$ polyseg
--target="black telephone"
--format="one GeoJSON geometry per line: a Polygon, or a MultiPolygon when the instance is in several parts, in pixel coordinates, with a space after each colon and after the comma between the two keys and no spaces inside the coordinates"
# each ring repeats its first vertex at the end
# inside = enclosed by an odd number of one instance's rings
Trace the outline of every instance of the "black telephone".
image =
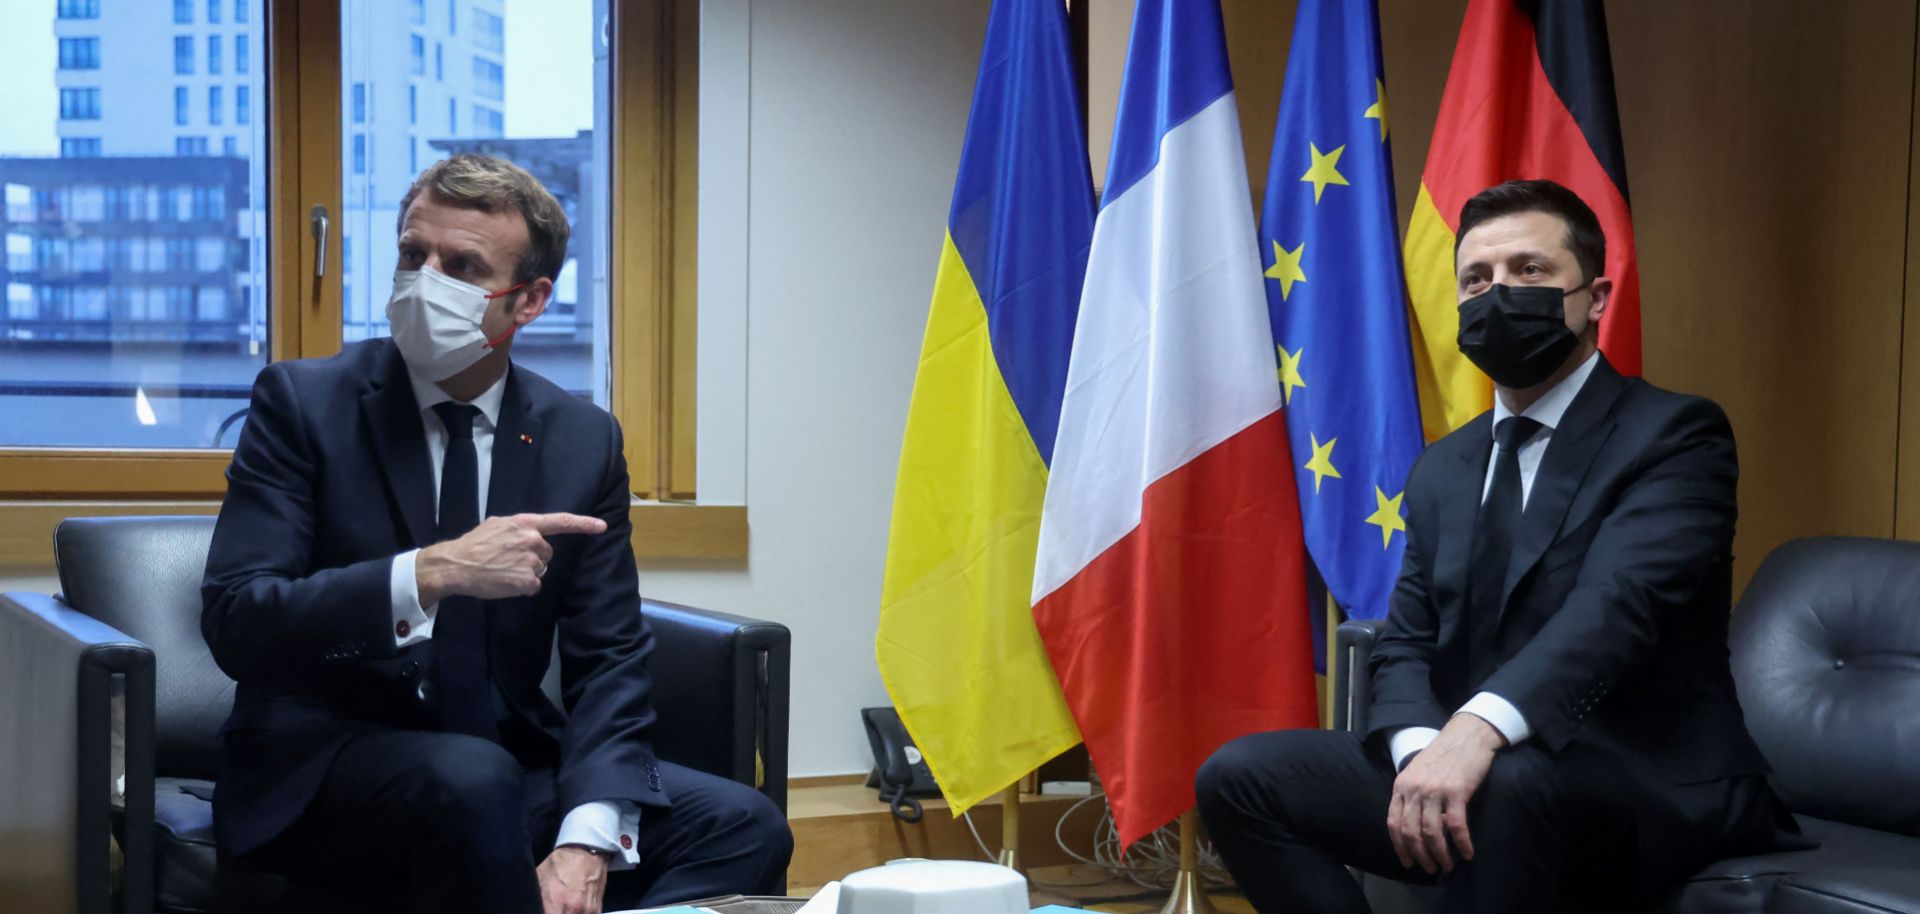
{"type": "Polygon", "coordinates": [[[924,758],[909,736],[896,711],[890,707],[862,708],[861,715],[875,760],[875,767],[866,785],[878,788],[881,799],[888,801],[895,816],[905,822],[916,823],[922,819],[922,806],[914,797],[936,796],[941,793],[924,758]]]}

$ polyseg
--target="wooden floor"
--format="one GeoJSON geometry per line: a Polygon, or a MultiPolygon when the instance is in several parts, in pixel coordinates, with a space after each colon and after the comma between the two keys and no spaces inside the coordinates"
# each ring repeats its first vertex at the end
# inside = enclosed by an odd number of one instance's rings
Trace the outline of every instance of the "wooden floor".
{"type": "MultiPolygon", "coordinates": [[[[904,857],[971,860],[986,859],[963,819],[956,818],[942,799],[923,799],[923,821],[910,824],[894,819],[887,804],[857,776],[798,781],[789,792],[789,817],[795,840],[795,852],[789,871],[789,894],[809,898],[820,886],[856,871],[904,857]]],[[[1028,875],[1034,905],[1057,904],[1117,914],[1154,914],[1164,905],[1167,895],[1112,876],[1104,869],[1079,862],[1059,846],[1054,829],[1081,798],[1026,795],[1020,803],[1021,863],[1028,875]]],[[[1092,857],[1091,835],[1100,812],[1098,803],[1082,806],[1060,832],[1077,854],[1092,857]]],[[[1001,802],[997,797],[973,808],[971,817],[988,851],[999,852],[1001,837],[1001,802]]],[[[1223,912],[1251,914],[1252,908],[1231,890],[1212,893],[1216,908],[1223,912]]]]}

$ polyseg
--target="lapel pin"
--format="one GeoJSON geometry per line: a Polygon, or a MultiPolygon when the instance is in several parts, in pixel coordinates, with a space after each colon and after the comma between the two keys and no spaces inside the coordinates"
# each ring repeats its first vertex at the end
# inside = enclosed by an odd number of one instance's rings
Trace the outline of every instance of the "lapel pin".
{"type": "Polygon", "coordinates": [[[527,434],[521,434],[519,437],[523,443],[531,445],[533,442],[533,438],[527,434]]]}

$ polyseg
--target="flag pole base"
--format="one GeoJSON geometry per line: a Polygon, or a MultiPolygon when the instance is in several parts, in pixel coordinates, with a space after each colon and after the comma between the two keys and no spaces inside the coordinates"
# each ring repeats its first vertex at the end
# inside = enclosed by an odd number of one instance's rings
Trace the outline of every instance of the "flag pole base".
{"type": "Polygon", "coordinates": [[[1013,849],[1003,849],[998,853],[996,862],[1000,865],[1025,873],[1019,861],[1017,851],[1013,849]]]}
{"type": "Polygon", "coordinates": [[[1213,907],[1204,887],[1204,881],[1198,873],[1188,870],[1183,870],[1178,873],[1170,898],[1161,910],[1161,914],[1217,914],[1217,909],[1213,907]]]}

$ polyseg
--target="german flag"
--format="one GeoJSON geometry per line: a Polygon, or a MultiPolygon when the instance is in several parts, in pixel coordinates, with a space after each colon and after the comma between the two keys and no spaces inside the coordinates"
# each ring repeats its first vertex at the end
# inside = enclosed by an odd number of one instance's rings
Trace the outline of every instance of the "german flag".
{"type": "Polygon", "coordinates": [[[1597,212],[1607,238],[1606,274],[1614,280],[1615,294],[1600,327],[1600,346],[1620,372],[1638,376],[1641,367],[1638,275],[1625,169],[1604,14],[1600,0],[1471,0],[1460,34],[1404,245],[1406,275],[1415,331],[1414,353],[1424,430],[1429,441],[1438,438],[1491,407],[1490,382],[1456,348],[1458,317],[1453,258],[1460,208],[1475,192],[1510,179],[1549,179],[1573,189],[1597,212]]]}

